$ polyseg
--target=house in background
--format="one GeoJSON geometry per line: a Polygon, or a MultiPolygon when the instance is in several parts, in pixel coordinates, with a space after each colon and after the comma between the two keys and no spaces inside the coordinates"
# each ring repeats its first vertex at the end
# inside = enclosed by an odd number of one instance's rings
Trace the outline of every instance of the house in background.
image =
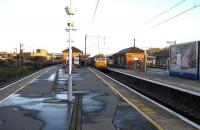
{"type": "Polygon", "coordinates": [[[48,52],[47,50],[43,49],[36,49],[36,53],[34,50],[31,54],[32,60],[39,61],[46,61],[47,60],[48,52]]]}
{"type": "MultiPolygon", "coordinates": [[[[72,59],[73,64],[80,64],[80,61],[82,61],[83,55],[83,51],[82,51],[79,49],[73,46],[72,49],[72,55],[73,61],[72,59]]],[[[65,64],[66,64],[69,58],[69,49],[66,49],[62,51],[63,55],[63,60],[62,60],[64,65],[65,64]]]]}
{"type": "Polygon", "coordinates": [[[54,61],[58,62],[61,62],[63,57],[62,53],[49,53],[47,57],[47,61],[56,62],[54,61]]]}
{"type": "Polygon", "coordinates": [[[0,58],[1,60],[8,59],[13,59],[14,53],[2,52],[0,52],[0,58]]]}
{"type": "Polygon", "coordinates": [[[141,49],[136,47],[129,47],[131,48],[127,48],[122,50],[118,52],[113,55],[113,67],[117,67],[131,69],[144,70],[144,61],[145,55],[144,50],[141,49]]]}
{"type": "Polygon", "coordinates": [[[32,54],[32,56],[37,57],[35,56],[42,57],[47,57],[48,53],[48,51],[44,49],[36,49],[36,52],[33,51],[32,54]]]}
{"type": "Polygon", "coordinates": [[[147,56],[148,54],[147,61],[147,66],[150,67],[156,67],[167,68],[168,64],[169,56],[169,47],[164,47],[166,48],[149,48],[147,51],[147,56]]]}

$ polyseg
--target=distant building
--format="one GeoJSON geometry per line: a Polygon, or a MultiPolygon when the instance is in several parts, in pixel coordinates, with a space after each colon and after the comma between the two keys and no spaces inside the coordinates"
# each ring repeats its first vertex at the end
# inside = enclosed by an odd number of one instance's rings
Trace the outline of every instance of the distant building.
{"type": "Polygon", "coordinates": [[[35,57],[37,56],[40,57],[47,57],[48,55],[48,51],[44,49],[37,49],[35,53],[34,50],[31,55],[35,57]]]}
{"type": "Polygon", "coordinates": [[[156,56],[149,56],[147,53],[147,67],[155,67],[156,65],[156,56]]]}
{"type": "Polygon", "coordinates": [[[144,68],[144,59],[145,57],[144,50],[141,49],[136,47],[129,47],[131,48],[127,48],[122,50],[118,52],[113,55],[113,67],[118,67],[122,68],[135,69],[143,70],[144,68]]]}
{"type": "Polygon", "coordinates": [[[50,61],[56,61],[61,62],[63,57],[62,53],[49,53],[47,57],[47,60],[50,61]]]}
{"type": "Polygon", "coordinates": [[[148,61],[147,63],[148,67],[154,66],[155,67],[167,67],[168,63],[169,55],[169,48],[167,47],[165,48],[149,48],[147,51],[148,55],[147,59],[148,61]]]}
{"type": "Polygon", "coordinates": [[[13,59],[13,57],[14,53],[2,52],[0,52],[0,58],[1,60],[8,59],[13,59]]]}
{"type": "MultiPolygon", "coordinates": [[[[80,62],[81,59],[82,60],[83,55],[83,51],[82,51],[79,49],[75,47],[72,47],[72,53],[73,59],[76,59],[76,62],[78,58],[80,62]]],[[[67,63],[67,62],[69,58],[69,49],[66,49],[62,51],[63,53],[63,61],[62,59],[63,63],[67,63]]]]}
{"type": "Polygon", "coordinates": [[[31,52],[23,52],[23,56],[22,54],[23,60],[31,60],[31,52]]]}
{"type": "Polygon", "coordinates": [[[47,60],[48,52],[47,50],[43,49],[36,49],[36,53],[35,51],[31,52],[31,56],[33,61],[38,61],[45,62],[47,60]]]}
{"type": "Polygon", "coordinates": [[[156,66],[163,67],[167,67],[168,65],[169,55],[157,55],[156,58],[156,66]]]}

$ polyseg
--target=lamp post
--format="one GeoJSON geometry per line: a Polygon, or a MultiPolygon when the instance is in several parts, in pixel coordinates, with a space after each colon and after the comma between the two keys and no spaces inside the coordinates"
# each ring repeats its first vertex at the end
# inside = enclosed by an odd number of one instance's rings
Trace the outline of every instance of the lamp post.
{"type": "Polygon", "coordinates": [[[71,41],[71,30],[73,30],[75,29],[72,29],[73,25],[73,23],[71,19],[71,15],[72,17],[75,13],[73,9],[71,7],[71,0],[70,2],[70,7],[66,7],[65,10],[68,16],[69,16],[69,20],[67,24],[68,27],[69,28],[65,30],[68,32],[69,32],[69,49],[68,54],[69,52],[69,66],[68,81],[68,101],[70,101],[71,103],[72,99],[72,73],[71,75],[72,69],[72,56],[71,41]]]}
{"type": "Polygon", "coordinates": [[[144,49],[144,71],[147,71],[147,48],[149,47],[145,46],[143,47],[144,49]]]}
{"type": "Polygon", "coordinates": [[[147,71],[147,52],[145,47],[145,64],[144,71],[147,71]]]}
{"type": "Polygon", "coordinates": [[[16,61],[17,63],[17,48],[14,48],[15,50],[16,61]]]}
{"type": "Polygon", "coordinates": [[[85,35],[85,61],[86,59],[86,49],[87,39],[87,35],[85,35]]]}

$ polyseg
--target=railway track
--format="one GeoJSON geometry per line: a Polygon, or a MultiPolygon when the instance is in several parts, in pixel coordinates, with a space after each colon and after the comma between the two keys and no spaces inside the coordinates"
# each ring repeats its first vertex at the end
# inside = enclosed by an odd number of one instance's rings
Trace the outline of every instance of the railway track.
{"type": "Polygon", "coordinates": [[[189,93],[173,89],[160,84],[153,83],[147,80],[140,79],[126,74],[107,69],[105,70],[98,70],[100,71],[104,74],[123,84],[128,87],[128,88],[137,92],[155,104],[159,106],[185,121],[199,129],[200,129],[200,110],[199,112],[200,104],[200,96],[198,95],[193,95],[189,93]]]}
{"type": "Polygon", "coordinates": [[[0,88],[0,102],[1,102],[6,99],[13,94],[17,92],[25,87],[32,81],[37,78],[51,69],[53,69],[56,67],[54,66],[50,66],[52,67],[48,67],[43,69],[31,74],[32,75],[25,76],[22,78],[7,85],[2,88],[0,88]]]}

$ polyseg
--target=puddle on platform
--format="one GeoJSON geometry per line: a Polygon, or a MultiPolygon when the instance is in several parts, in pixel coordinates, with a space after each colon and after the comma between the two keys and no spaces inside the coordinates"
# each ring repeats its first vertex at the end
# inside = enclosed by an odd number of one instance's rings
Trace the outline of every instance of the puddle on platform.
{"type": "MultiPolygon", "coordinates": [[[[35,98],[23,97],[23,96],[19,94],[15,94],[10,97],[4,101],[0,104],[0,107],[10,107],[15,111],[27,110],[31,110],[38,111],[30,116],[30,118],[33,116],[40,120],[44,123],[42,129],[40,130],[67,130],[69,126],[72,110],[72,104],[66,103],[68,102],[56,103],[57,102],[46,103],[45,100],[67,100],[67,94],[65,93],[58,93],[60,94],[56,94],[54,98],[48,97],[50,98],[35,98]]],[[[3,123],[3,121],[0,121],[0,123],[3,123]]],[[[28,115],[24,115],[24,116],[28,116],[29,117],[28,115]]]]}
{"type": "MultiPolygon", "coordinates": [[[[59,73],[58,80],[63,80],[61,81],[68,80],[69,75],[68,77],[68,71],[66,74],[66,71],[62,69],[59,69],[59,73]]],[[[77,71],[73,71],[72,74],[73,81],[74,80],[83,80],[83,76],[79,73],[77,71]]]]}
{"type": "Polygon", "coordinates": [[[56,94],[55,97],[57,99],[63,100],[67,100],[68,98],[68,92],[61,92],[60,94],[56,94]]]}
{"type": "Polygon", "coordinates": [[[82,98],[82,107],[83,113],[87,114],[101,111],[102,110],[105,108],[106,104],[103,100],[98,99],[98,97],[107,95],[106,93],[102,93],[92,92],[92,93],[90,92],[85,94],[84,94],[82,98]]]}
{"type": "Polygon", "coordinates": [[[36,79],[32,80],[29,84],[33,84],[32,85],[36,84],[41,81],[46,80],[50,82],[53,82],[55,78],[55,74],[50,75],[47,79],[36,79]]]}
{"type": "Polygon", "coordinates": [[[157,130],[157,128],[145,118],[142,115],[129,105],[119,105],[117,108],[113,121],[114,124],[117,129],[136,130],[157,130]]]}
{"type": "Polygon", "coordinates": [[[52,74],[52,75],[48,77],[48,80],[52,82],[52,80],[53,82],[55,78],[55,74],[52,74]]]}
{"type": "Polygon", "coordinates": [[[73,79],[76,80],[83,80],[83,76],[80,74],[72,74],[73,79]]]}
{"type": "Polygon", "coordinates": [[[29,83],[29,84],[33,85],[38,83],[40,81],[37,79],[33,80],[29,83]]]}
{"type": "MultiPolygon", "coordinates": [[[[79,74],[72,74],[73,81],[74,80],[83,80],[83,76],[79,74]]],[[[68,74],[67,74],[60,76],[59,74],[58,79],[58,80],[62,80],[63,81],[68,80],[69,77],[68,74]]]]}

